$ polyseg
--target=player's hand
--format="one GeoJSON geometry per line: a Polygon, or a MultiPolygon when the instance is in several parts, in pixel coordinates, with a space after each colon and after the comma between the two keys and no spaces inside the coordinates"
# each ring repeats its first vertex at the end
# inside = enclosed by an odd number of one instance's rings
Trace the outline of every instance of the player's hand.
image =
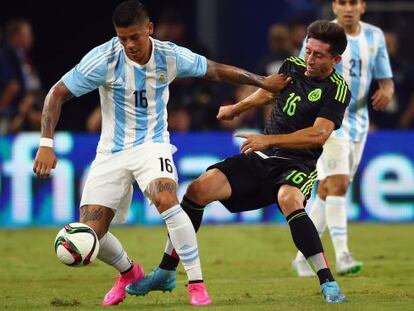
{"type": "Polygon", "coordinates": [[[57,163],[57,159],[54,152],[53,148],[41,146],[38,150],[35,159],[33,168],[33,172],[40,178],[46,178],[50,176],[51,172],[51,170],[55,168],[57,163]]]}
{"type": "Polygon", "coordinates": [[[218,120],[233,120],[238,114],[235,112],[234,105],[227,105],[225,106],[221,106],[219,109],[219,111],[216,117],[217,117],[218,120]]]}
{"type": "Polygon", "coordinates": [[[269,135],[259,134],[247,134],[239,133],[234,136],[247,139],[243,142],[243,143],[241,147],[241,152],[245,153],[246,154],[250,153],[254,151],[258,151],[267,149],[271,146],[270,139],[269,135]]]}
{"type": "Polygon", "coordinates": [[[263,83],[262,88],[270,92],[276,93],[280,91],[286,87],[292,80],[292,78],[287,76],[283,74],[273,74],[271,75],[266,77],[263,83]]]}
{"type": "Polygon", "coordinates": [[[384,91],[385,90],[379,89],[373,94],[374,95],[370,98],[374,101],[372,103],[374,110],[379,111],[384,111],[388,105],[391,101],[392,97],[392,93],[384,91]]]}

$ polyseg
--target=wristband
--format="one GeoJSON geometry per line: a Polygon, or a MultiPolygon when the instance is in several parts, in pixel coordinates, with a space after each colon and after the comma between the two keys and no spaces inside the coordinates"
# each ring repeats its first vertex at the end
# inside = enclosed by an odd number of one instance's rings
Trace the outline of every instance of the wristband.
{"type": "Polygon", "coordinates": [[[49,138],[40,137],[42,138],[40,138],[39,147],[46,147],[53,148],[53,139],[49,138]]]}

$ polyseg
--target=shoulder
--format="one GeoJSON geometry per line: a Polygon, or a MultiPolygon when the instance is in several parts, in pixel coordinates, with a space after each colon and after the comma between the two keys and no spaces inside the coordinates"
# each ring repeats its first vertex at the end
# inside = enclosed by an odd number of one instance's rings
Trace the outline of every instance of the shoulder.
{"type": "Polygon", "coordinates": [[[329,87],[328,86],[329,89],[335,97],[335,99],[341,102],[345,102],[347,97],[350,92],[349,88],[344,78],[339,73],[334,70],[328,79],[329,87]]]}
{"type": "Polygon", "coordinates": [[[366,35],[367,34],[377,36],[382,36],[384,35],[382,29],[377,26],[373,25],[369,23],[363,22],[361,22],[362,28],[362,29],[366,35]]]}
{"type": "Polygon", "coordinates": [[[305,61],[301,58],[293,56],[290,56],[285,59],[282,64],[279,71],[285,73],[285,74],[302,73],[304,72],[306,68],[305,61]]]}
{"type": "Polygon", "coordinates": [[[117,37],[113,37],[113,38],[106,42],[92,49],[91,52],[93,51],[98,55],[108,55],[116,53],[118,53],[122,50],[122,46],[117,37]]]}
{"type": "Polygon", "coordinates": [[[178,51],[179,48],[180,47],[175,44],[169,41],[163,41],[152,38],[151,37],[151,42],[152,40],[154,50],[164,55],[169,56],[176,55],[178,51]]]}
{"type": "Polygon", "coordinates": [[[284,64],[285,64],[296,67],[306,67],[305,62],[302,58],[293,56],[289,56],[291,57],[286,58],[284,62],[284,64]]]}

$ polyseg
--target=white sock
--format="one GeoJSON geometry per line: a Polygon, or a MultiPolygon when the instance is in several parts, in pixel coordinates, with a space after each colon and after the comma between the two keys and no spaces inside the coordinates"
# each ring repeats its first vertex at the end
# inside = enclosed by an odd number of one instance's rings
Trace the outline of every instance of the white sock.
{"type": "MultiPolygon", "coordinates": [[[[317,230],[320,237],[322,236],[326,228],[325,207],[325,201],[323,201],[317,194],[310,210],[309,215],[310,218],[314,224],[317,230]]],[[[296,258],[296,260],[304,260],[305,258],[303,254],[299,251],[298,252],[296,258]]]]}
{"type": "Polygon", "coordinates": [[[169,255],[171,255],[174,249],[174,245],[173,247],[171,240],[169,236],[167,236],[167,239],[164,252],[165,253],[169,255]]]}
{"type": "Polygon", "coordinates": [[[165,221],[169,233],[170,239],[186,271],[189,281],[202,280],[202,275],[200,262],[198,252],[198,248],[196,234],[190,219],[188,216],[183,210],[180,205],[176,205],[160,214],[165,221]]]}
{"type": "Polygon", "coordinates": [[[345,197],[339,196],[328,196],[326,199],[326,206],[325,208],[327,225],[329,229],[331,238],[335,251],[337,261],[343,253],[349,252],[347,242],[347,218],[345,202],[346,203],[345,197]]]}
{"type": "Polygon", "coordinates": [[[97,257],[104,262],[112,266],[120,272],[123,272],[127,270],[131,267],[132,263],[127,254],[124,250],[119,240],[111,233],[107,232],[99,241],[100,245],[99,252],[97,257]]]}

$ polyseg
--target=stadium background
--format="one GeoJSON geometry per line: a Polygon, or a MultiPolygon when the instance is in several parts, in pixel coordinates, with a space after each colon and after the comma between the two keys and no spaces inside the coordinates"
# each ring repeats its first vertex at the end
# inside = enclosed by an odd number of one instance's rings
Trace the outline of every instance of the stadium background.
{"type": "MultiPolygon", "coordinates": [[[[64,105],[56,143],[60,165],[50,181],[39,181],[31,173],[32,160],[36,149],[39,135],[35,133],[24,133],[0,136],[0,227],[16,227],[36,225],[55,225],[73,221],[78,217],[77,207],[87,168],[94,155],[98,135],[84,133],[86,118],[98,103],[97,93],[92,93],[64,105]]],[[[207,48],[209,57],[218,61],[235,65],[255,71],[257,62],[267,51],[267,30],[272,23],[308,23],[317,18],[330,18],[330,1],[271,1],[203,0],[193,1],[177,0],[171,1],[153,0],[144,1],[156,26],[163,12],[173,9],[185,23],[189,42],[197,42],[207,48]]],[[[93,1],[45,2],[39,3],[19,0],[2,4],[0,27],[12,17],[25,17],[32,23],[35,36],[35,43],[32,53],[33,61],[37,66],[43,86],[46,90],[62,75],[81,59],[85,53],[114,35],[110,18],[117,1],[93,1]]],[[[412,131],[396,131],[384,132],[380,131],[370,134],[362,164],[348,195],[350,220],[357,221],[396,222],[414,222],[414,135],[412,131]]],[[[187,183],[199,174],[211,163],[238,152],[238,141],[234,140],[231,131],[211,132],[190,132],[173,134],[172,141],[178,146],[176,161],[180,176],[182,194],[187,183]]],[[[413,52],[413,33],[406,30],[414,16],[414,7],[411,1],[370,1],[364,20],[398,33],[403,44],[400,57],[409,59],[413,52]]],[[[209,208],[204,221],[214,223],[243,222],[285,222],[275,207],[239,215],[231,215],[222,207],[209,208]]],[[[161,224],[160,218],[137,191],[134,197],[128,224],[161,224]]],[[[214,89],[218,97],[225,97],[231,87],[218,85],[214,89]]]]}

